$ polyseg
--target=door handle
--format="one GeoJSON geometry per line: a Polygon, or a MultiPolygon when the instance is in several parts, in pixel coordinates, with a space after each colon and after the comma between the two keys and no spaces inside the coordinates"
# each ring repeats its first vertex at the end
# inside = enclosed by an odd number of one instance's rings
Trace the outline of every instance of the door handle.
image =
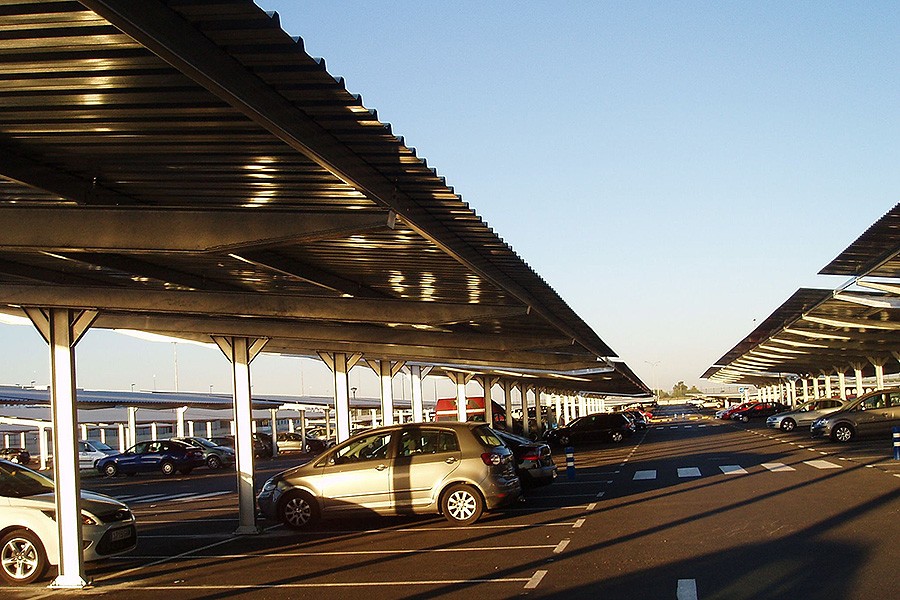
{"type": "Polygon", "coordinates": [[[454,457],[448,457],[445,461],[445,463],[450,464],[457,462],[457,459],[454,457]]]}
{"type": "Polygon", "coordinates": [[[384,470],[388,467],[384,464],[380,464],[374,468],[377,469],[375,470],[382,471],[384,470]]]}

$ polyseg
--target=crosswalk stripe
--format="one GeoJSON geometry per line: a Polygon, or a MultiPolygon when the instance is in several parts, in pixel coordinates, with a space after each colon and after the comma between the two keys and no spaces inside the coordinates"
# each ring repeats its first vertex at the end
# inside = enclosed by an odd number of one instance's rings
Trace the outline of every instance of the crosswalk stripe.
{"type": "Polygon", "coordinates": [[[656,479],[657,475],[657,470],[642,470],[636,472],[632,480],[651,480],[656,479]]]}
{"type": "Polygon", "coordinates": [[[719,468],[723,474],[729,475],[734,474],[747,474],[747,471],[738,465],[720,465],[719,468]]]}
{"type": "Polygon", "coordinates": [[[677,468],[679,478],[700,477],[701,475],[699,468],[695,467],[689,467],[685,468],[677,468]]]}
{"type": "Polygon", "coordinates": [[[761,467],[762,466],[770,471],[776,472],[795,471],[793,467],[788,466],[783,463],[762,463],[761,467]]]}
{"type": "Polygon", "coordinates": [[[804,463],[815,468],[820,469],[836,469],[843,468],[839,465],[825,460],[813,460],[811,461],[804,461],[804,463]]]}

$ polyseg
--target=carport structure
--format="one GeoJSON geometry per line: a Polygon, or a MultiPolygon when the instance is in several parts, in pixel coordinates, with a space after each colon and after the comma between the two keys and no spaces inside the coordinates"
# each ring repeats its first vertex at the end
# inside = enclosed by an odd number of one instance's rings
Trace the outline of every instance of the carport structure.
{"type": "Polygon", "coordinates": [[[836,290],[816,289],[800,289],[765,320],[749,335],[707,370],[703,377],[724,383],[756,384],[771,399],[787,399],[792,402],[801,399],[838,396],[842,398],[861,395],[864,390],[863,379],[874,377],[874,388],[884,388],[884,374],[900,372],[900,205],[899,203],[819,273],[852,278],[836,290]],[[847,376],[853,373],[853,386],[848,385],[847,376]],[[797,388],[798,380],[802,386],[802,393],[797,388]],[[834,375],[837,389],[832,388],[834,375]]]}
{"type": "Polygon", "coordinates": [[[215,340],[233,366],[241,533],[255,532],[250,431],[250,362],[261,351],[322,357],[333,371],[339,438],[349,435],[347,370],[362,359],[388,379],[407,361],[461,368],[463,378],[499,369],[526,370],[548,389],[569,393],[641,395],[650,391],[582,319],[457,196],[451,187],[335,78],[280,28],[279,20],[247,0],[27,2],[0,0],[0,231],[0,311],[29,317],[50,346],[61,563],[54,587],[84,587],[75,447],[75,345],[90,327],[137,329],[202,341],[215,340]]]}

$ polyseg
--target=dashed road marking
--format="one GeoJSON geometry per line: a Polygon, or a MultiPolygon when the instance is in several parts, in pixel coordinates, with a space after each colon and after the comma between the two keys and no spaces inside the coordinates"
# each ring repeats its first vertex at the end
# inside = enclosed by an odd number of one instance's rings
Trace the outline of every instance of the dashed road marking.
{"type": "Polygon", "coordinates": [[[537,570],[534,574],[527,582],[524,587],[526,589],[532,589],[537,588],[541,581],[548,572],[545,570],[537,570]]]}
{"type": "Polygon", "coordinates": [[[770,471],[777,472],[796,471],[793,467],[788,466],[783,463],[762,463],[761,466],[762,466],[770,471]]]}
{"type": "Polygon", "coordinates": [[[701,475],[699,468],[695,467],[688,467],[684,468],[678,468],[677,470],[679,478],[700,477],[701,475]]]}
{"type": "Polygon", "coordinates": [[[640,470],[635,473],[633,480],[652,480],[656,479],[657,475],[657,470],[640,470]]]}
{"type": "Polygon", "coordinates": [[[842,468],[841,466],[831,462],[824,460],[814,460],[810,461],[804,461],[804,463],[815,468],[820,469],[837,469],[842,468]]]}
{"type": "Polygon", "coordinates": [[[723,474],[729,475],[736,474],[747,474],[747,471],[738,465],[723,465],[719,467],[723,474]]]}
{"type": "Polygon", "coordinates": [[[559,543],[553,550],[553,554],[559,554],[563,552],[570,542],[570,539],[562,539],[559,543]]]}
{"type": "Polygon", "coordinates": [[[697,588],[695,579],[679,579],[677,585],[676,596],[677,600],[698,600],[697,588]]]}

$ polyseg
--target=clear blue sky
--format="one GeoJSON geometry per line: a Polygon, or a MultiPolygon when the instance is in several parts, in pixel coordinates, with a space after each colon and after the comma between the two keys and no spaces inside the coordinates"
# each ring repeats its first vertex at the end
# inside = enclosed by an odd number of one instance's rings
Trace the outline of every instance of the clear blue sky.
{"type": "MultiPolygon", "coordinates": [[[[303,38],[309,54],[324,57],[330,74],[346,78],[347,86],[438,170],[458,192],[648,384],[669,388],[678,380],[705,386],[698,376],[801,286],[835,287],[844,281],[815,274],[900,199],[900,4],[893,2],[837,3],[469,2],[302,2],[295,0],[256,0],[263,8],[280,12],[283,29],[303,38]]],[[[91,332],[79,349],[79,384],[95,388],[153,388],[172,387],[172,345],[132,341],[110,333],[91,332]],[[102,349],[105,343],[121,349],[113,363],[102,349]]],[[[46,382],[46,348],[28,327],[0,326],[4,348],[22,348],[21,360],[0,360],[0,383],[46,382]]],[[[180,389],[229,391],[228,371],[217,351],[178,345],[180,389]]],[[[254,389],[267,393],[300,393],[298,360],[275,358],[255,364],[254,389]]],[[[303,367],[303,392],[330,393],[318,365],[303,367]]],[[[368,374],[357,374],[362,386],[370,385],[368,374]]]]}

